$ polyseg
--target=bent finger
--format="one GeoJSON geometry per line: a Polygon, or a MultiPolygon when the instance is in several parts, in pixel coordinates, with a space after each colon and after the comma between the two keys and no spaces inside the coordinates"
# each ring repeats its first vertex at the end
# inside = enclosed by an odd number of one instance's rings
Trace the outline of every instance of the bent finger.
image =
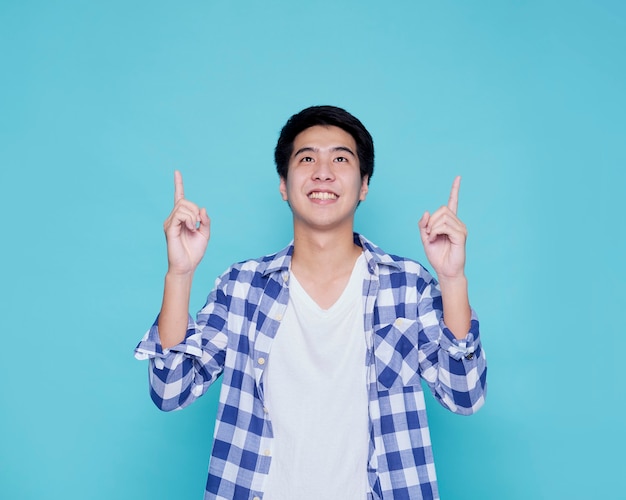
{"type": "Polygon", "coordinates": [[[191,231],[196,231],[197,224],[200,220],[200,213],[198,209],[194,210],[184,206],[180,206],[174,211],[173,211],[169,219],[169,226],[184,226],[191,231]]]}
{"type": "Polygon", "coordinates": [[[429,229],[433,226],[441,221],[445,220],[450,221],[451,224],[463,226],[463,222],[450,210],[448,206],[442,206],[433,213],[428,222],[429,229]]]}
{"type": "Polygon", "coordinates": [[[467,232],[464,226],[459,226],[448,220],[444,221],[441,221],[430,229],[429,236],[430,241],[434,241],[438,236],[445,236],[455,243],[461,243],[467,238],[467,232]]]}

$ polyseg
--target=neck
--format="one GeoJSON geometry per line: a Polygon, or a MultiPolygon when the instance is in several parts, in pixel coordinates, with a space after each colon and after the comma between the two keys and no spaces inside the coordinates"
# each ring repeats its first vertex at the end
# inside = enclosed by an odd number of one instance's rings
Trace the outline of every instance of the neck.
{"type": "Polygon", "coordinates": [[[354,263],[363,250],[354,243],[352,226],[335,231],[316,232],[312,231],[303,232],[294,231],[294,253],[292,259],[292,268],[298,274],[314,275],[319,279],[352,270],[354,263]]]}

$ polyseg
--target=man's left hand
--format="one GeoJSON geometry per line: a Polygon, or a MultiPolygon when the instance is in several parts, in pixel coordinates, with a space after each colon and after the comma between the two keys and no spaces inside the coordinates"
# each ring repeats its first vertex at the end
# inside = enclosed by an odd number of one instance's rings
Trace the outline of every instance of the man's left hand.
{"type": "Polygon", "coordinates": [[[437,274],[439,280],[452,279],[464,277],[464,269],[466,252],[465,247],[467,235],[467,230],[463,222],[457,216],[458,200],[461,177],[457,176],[453,182],[448,203],[435,211],[432,215],[427,211],[423,215],[418,224],[422,241],[427,258],[437,274]]]}

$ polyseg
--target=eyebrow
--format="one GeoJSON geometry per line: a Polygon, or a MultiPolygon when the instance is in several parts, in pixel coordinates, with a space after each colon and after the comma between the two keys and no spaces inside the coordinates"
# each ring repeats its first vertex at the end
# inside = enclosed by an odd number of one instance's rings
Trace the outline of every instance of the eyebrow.
{"type": "MultiPolygon", "coordinates": [[[[349,148],[345,146],[337,146],[330,148],[330,152],[336,152],[341,151],[346,152],[356,158],[355,153],[349,148]]],[[[294,153],[294,157],[302,153],[307,152],[318,152],[320,148],[309,147],[311,146],[307,146],[301,148],[294,153]]]]}

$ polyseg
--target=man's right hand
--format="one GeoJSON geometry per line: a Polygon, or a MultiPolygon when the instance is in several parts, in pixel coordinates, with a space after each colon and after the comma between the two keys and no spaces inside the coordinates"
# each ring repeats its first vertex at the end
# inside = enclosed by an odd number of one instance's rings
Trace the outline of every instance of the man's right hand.
{"type": "Polygon", "coordinates": [[[179,171],[175,171],[175,203],[172,211],[163,224],[167,242],[168,264],[168,273],[176,275],[189,275],[194,273],[206,250],[210,236],[210,221],[205,208],[200,209],[197,205],[185,199],[182,175],[179,171]]]}

